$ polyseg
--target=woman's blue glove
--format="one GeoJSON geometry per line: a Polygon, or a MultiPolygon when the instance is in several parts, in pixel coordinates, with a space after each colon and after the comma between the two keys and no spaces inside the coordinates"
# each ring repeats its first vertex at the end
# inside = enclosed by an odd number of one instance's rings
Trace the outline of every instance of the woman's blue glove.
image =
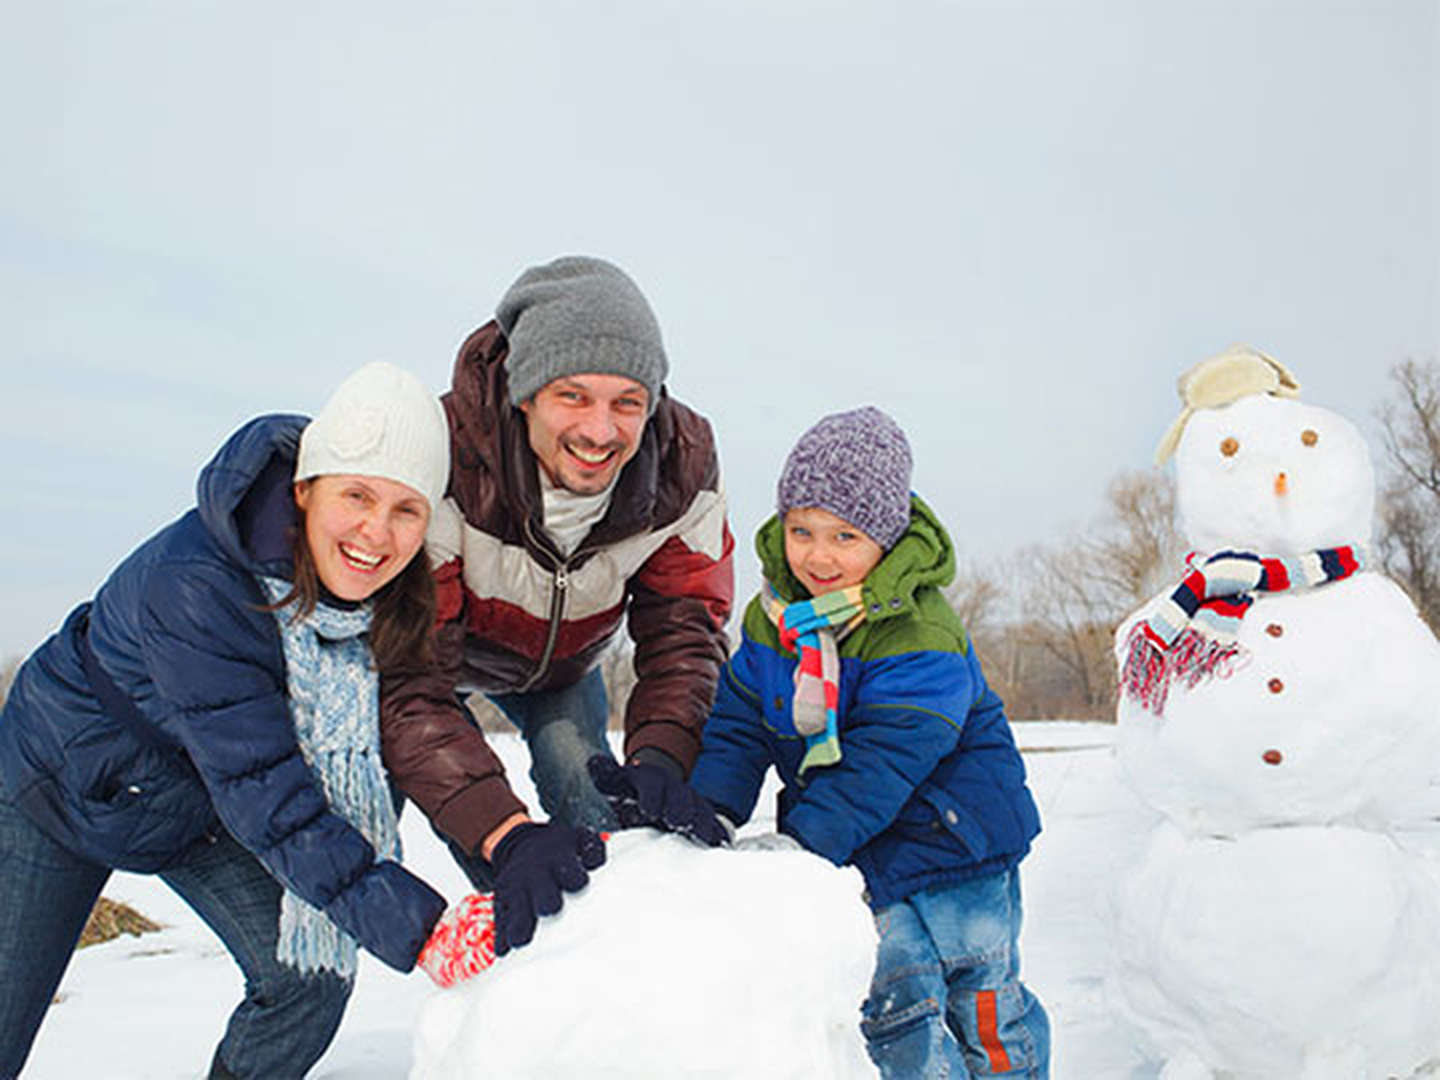
{"type": "Polygon", "coordinates": [[[705,846],[713,847],[729,844],[734,828],[728,828],[708,800],[696,793],[675,770],[653,762],[639,761],[622,766],[608,756],[596,755],[588,759],[587,766],[596,788],[609,802],[622,828],[649,826],[682,835],[705,846]]]}
{"type": "Polygon", "coordinates": [[[539,916],[558,913],[563,903],[562,892],[579,892],[589,881],[589,872],[605,863],[605,844],[599,834],[587,828],[573,827],[554,822],[544,823],[526,822],[512,828],[495,847],[490,860],[495,872],[494,901],[496,955],[501,955],[532,940],[539,916]]]}

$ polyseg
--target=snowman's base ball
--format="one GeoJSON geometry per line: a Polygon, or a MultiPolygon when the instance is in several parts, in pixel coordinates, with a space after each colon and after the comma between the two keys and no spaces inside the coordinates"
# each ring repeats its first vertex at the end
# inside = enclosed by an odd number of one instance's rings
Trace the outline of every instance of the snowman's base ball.
{"type": "Polygon", "coordinates": [[[1116,910],[1117,966],[1110,985],[1120,1011],[1143,1030],[1154,1052],[1165,1058],[1192,1056],[1238,1077],[1301,1076],[1318,1053],[1341,1052],[1366,1061],[1366,1076],[1405,1076],[1440,1053],[1440,1027],[1434,1020],[1440,1000],[1440,889],[1423,862],[1380,834],[1339,827],[1257,829],[1236,839],[1188,838],[1168,823],[1158,827],[1143,862],[1119,887],[1116,910]]]}

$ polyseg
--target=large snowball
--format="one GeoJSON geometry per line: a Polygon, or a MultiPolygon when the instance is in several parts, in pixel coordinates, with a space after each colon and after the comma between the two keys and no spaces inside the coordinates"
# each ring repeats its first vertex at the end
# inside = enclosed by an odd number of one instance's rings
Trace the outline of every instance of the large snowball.
{"type": "Polygon", "coordinates": [[[1424,863],[1379,834],[1340,828],[1260,829],[1236,840],[1186,839],[1177,829],[1160,827],[1144,860],[1118,891],[1116,969],[1109,984],[1121,1012],[1146,1030],[1155,1050],[1172,1059],[1188,1055],[1237,1078],[1404,1076],[1440,1052],[1437,985],[1440,974],[1440,891],[1424,863]]]}
{"type": "Polygon", "coordinates": [[[509,954],[469,983],[436,994],[427,1002],[417,1028],[412,1080],[474,1080],[481,1077],[536,1078],[583,1076],[592,1078],[873,1077],[857,1024],[875,959],[876,938],[858,874],[801,851],[703,850],[679,838],[635,830],[613,836],[607,863],[557,917],[544,920],[532,944],[509,954]]]}

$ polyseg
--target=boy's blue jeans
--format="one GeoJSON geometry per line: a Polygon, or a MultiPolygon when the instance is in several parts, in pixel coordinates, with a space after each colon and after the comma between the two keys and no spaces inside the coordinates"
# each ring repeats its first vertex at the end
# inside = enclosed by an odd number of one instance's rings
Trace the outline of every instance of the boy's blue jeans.
{"type": "MultiPolygon", "coordinates": [[[[216,933],[244,972],[245,997],[231,1015],[214,1062],[236,1077],[281,1080],[302,1077],[327,1049],[341,1021],[352,987],[351,981],[329,973],[303,975],[275,960],[281,888],[256,858],[223,832],[214,844],[199,842],[160,875],[216,933]]],[[[93,906],[111,870],[77,857],[43,834],[0,787],[0,1079],[9,1080],[18,1075],[93,906]]]]}
{"type": "MultiPolygon", "coordinates": [[[[569,825],[582,825],[601,832],[616,830],[617,822],[607,800],[595,789],[587,768],[589,757],[599,754],[613,757],[606,735],[609,707],[602,672],[597,666],[573,685],[548,690],[486,695],[518,729],[527,744],[531,758],[530,775],[547,818],[569,825]]],[[[447,841],[453,856],[472,883],[484,892],[493,889],[493,874],[484,859],[464,853],[457,844],[447,841]]]]}
{"type": "Polygon", "coordinates": [[[877,962],[869,996],[862,1007],[862,1029],[870,1056],[886,1080],[1007,1076],[1040,1079],[1049,1076],[1050,1022],[1037,998],[1019,981],[1018,940],[1022,916],[1018,870],[1013,870],[919,893],[874,912],[879,939],[877,962]]]}

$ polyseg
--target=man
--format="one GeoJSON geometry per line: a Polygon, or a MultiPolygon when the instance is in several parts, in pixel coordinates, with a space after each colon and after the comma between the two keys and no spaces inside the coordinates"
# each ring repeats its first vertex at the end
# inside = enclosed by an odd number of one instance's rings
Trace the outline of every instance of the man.
{"type": "Polygon", "coordinates": [[[676,828],[714,826],[685,786],[728,647],[724,629],[733,596],[732,552],[714,439],[708,422],[666,393],[667,360],[654,314],[632,279],[599,258],[567,257],[527,270],[503,296],[495,319],[472,333],[460,350],[445,406],[452,434],[452,469],[448,493],[427,538],[438,592],[437,662],[430,669],[386,682],[382,727],[386,765],[399,786],[468,857],[460,861],[481,888],[520,841],[549,855],[532,860],[546,898],[533,901],[539,914],[556,909],[574,865],[574,829],[613,829],[616,817],[587,774],[587,759],[611,755],[604,735],[609,707],[597,662],[624,620],[633,641],[637,680],[625,714],[624,781],[654,807],[665,807],[676,828]],[[503,769],[456,696],[473,689],[486,693],[519,728],[531,752],[533,777],[550,825],[534,825],[504,778],[503,769]]]}

